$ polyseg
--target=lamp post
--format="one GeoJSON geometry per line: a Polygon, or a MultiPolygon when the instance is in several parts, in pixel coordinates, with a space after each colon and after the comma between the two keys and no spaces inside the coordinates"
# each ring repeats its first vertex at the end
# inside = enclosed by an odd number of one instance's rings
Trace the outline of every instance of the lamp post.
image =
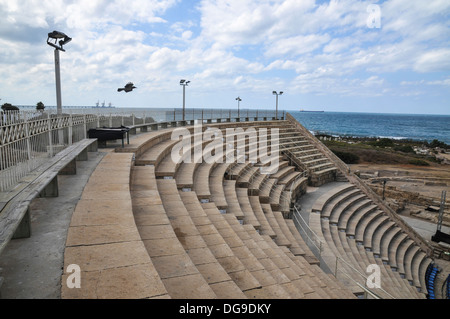
{"type": "Polygon", "coordinates": [[[60,79],[60,58],[59,51],[65,52],[63,45],[69,43],[72,39],[62,32],[56,31],[48,33],[47,44],[55,48],[54,52],[55,64],[55,73],[56,87],[57,109],[57,113],[59,116],[62,112],[61,84],[60,79]],[[50,42],[50,39],[54,40],[54,43],[50,42]],[[58,43],[58,39],[60,39],[59,41],[58,43]]]}
{"type": "Polygon", "coordinates": [[[279,93],[275,91],[273,91],[273,95],[276,95],[276,120],[278,120],[278,96],[283,94],[283,91],[280,91],[279,93]]]}
{"type": "Polygon", "coordinates": [[[180,81],[180,85],[184,86],[183,87],[183,107],[182,120],[185,121],[185,87],[191,82],[189,81],[184,80],[186,79],[181,79],[180,81]]]}
{"type": "Polygon", "coordinates": [[[238,102],[238,118],[240,118],[240,101],[241,101],[243,100],[239,97],[236,98],[236,99],[238,102]]]}

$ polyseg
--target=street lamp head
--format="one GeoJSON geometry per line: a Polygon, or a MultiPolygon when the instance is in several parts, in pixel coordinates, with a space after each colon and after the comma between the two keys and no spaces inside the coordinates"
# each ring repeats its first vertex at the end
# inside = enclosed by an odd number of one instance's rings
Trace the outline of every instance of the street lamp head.
{"type": "Polygon", "coordinates": [[[58,31],[55,30],[53,31],[49,33],[48,32],[48,36],[49,38],[53,38],[55,39],[67,37],[67,35],[65,33],[58,31]]]}
{"type": "Polygon", "coordinates": [[[273,95],[276,95],[278,93],[275,91],[273,91],[273,95]]]}
{"type": "Polygon", "coordinates": [[[59,41],[59,43],[61,47],[66,44],[72,41],[72,38],[71,38],[67,36],[65,36],[64,39],[59,41]]]}
{"type": "Polygon", "coordinates": [[[281,90],[279,94],[281,95],[285,92],[282,91],[281,90]]]}
{"type": "Polygon", "coordinates": [[[189,81],[185,81],[187,80],[184,79],[180,80],[180,85],[186,86],[191,82],[189,81]]]}
{"type": "Polygon", "coordinates": [[[73,39],[69,37],[65,34],[65,33],[57,31],[55,31],[48,33],[48,35],[47,44],[53,47],[58,50],[65,51],[62,46],[68,43],[73,39]],[[50,42],[50,39],[54,40],[54,43],[50,42]],[[59,41],[59,46],[57,45],[58,41],[58,39],[62,39],[60,40],[59,41]]]}
{"type": "Polygon", "coordinates": [[[181,81],[180,79],[180,84],[183,84],[187,81],[183,79],[181,81]]]}

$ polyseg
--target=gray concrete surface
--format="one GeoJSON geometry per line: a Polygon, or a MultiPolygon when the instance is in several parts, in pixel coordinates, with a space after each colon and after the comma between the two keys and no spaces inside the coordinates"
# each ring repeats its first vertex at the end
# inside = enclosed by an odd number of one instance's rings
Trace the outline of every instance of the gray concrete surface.
{"type": "MultiPolygon", "coordinates": [[[[429,221],[412,217],[400,215],[399,216],[407,222],[415,231],[425,239],[430,242],[431,242],[431,238],[436,232],[437,228],[437,224],[429,221]]],[[[450,233],[450,227],[444,226],[443,225],[441,231],[448,234],[450,233]]]]}
{"type": "Polygon", "coordinates": [[[4,283],[1,289],[1,297],[5,299],[60,299],[60,283],[63,270],[64,251],[68,229],[74,209],[91,174],[106,153],[100,149],[99,152],[88,153],[88,161],[77,161],[77,175],[58,175],[59,196],[52,198],[35,198],[31,204],[31,223],[32,233],[30,238],[12,240],[8,245],[0,257],[0,266],[3,270],[4,283]]]}
{"type": "Polygon", "coordinates": [[[298,199],[296,203],[297,207],[300,207],[300,214],[305,221],[305,222],[309,222],[309,215],[311,211],[313,205],[319,197],[336,187],[342,185],[342,182],[331,182],[318,187],[308,187],[307,192],[298,199]]]}

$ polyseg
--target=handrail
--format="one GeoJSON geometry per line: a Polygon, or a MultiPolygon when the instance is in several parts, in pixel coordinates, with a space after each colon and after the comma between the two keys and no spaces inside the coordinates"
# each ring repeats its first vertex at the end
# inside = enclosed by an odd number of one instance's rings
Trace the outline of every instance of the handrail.
{"type": "MultiPolygon", "coordinates": [[[[355,268],[345,260],[343,258],[336,256],[337,260],[338,261],[342,261],[349,267],[354,271],[359,274],[359,275],[365,279],[365,283],[366,281],[367,283],[368,277],[365,277],[367,276],[363,274],[355,268]]],[[[391,294],[382,288],[381,287],[376,289],[379,289],[390,297],[390,298],[395,299],[391,294]]],[[[367,290],[371,291],[367,288],[366,288],[363,290],[367,290]]],[[[343,273],[346,275],[347,275],[344,271],[343,273]]]]}
{"type": "MultiPolygon", "coordinates": [[[[367,292],[379,298],[382,298],[368,288],[363,286],[356,281],[351,277],[344,271],[338,267],[338,262],[341,261],[345,263],[349,268],[365,279],[365,282],[367,282],[368,277],[363,274],[344,259],[341,257],[335,255],[336,261],[335,271],[333,274],[336,279],[337,277],[338,270],[342,270],[339,272],[347,276],[355,283],[367,292]]],[[[309,226],[303,218],[297,208],[298,207],[294,207],[296,214],[294,212],[293,217],[297,219],[299,218],[302,220],[303,224],[314,237],[316,237],[316,241],[319,243],[318,247],[314,240],[305,233],[304,235],[308,237],[309,240],[313,243],[316,248],[318,248],[319,256],[315,256],[321,260],[322,246],[326,244],[321,239],[309,226]]],[[[379,289],[391,298],[396,299],[388,292],[381,287],[377,289],[379,289]]]]}
{"type": "MultiPolygon", "coordinates": [[[[293,214],[294,218],[297,218],[298,220],[298,216],[302,221],[303,223],[311,234],[313,234],[316,239],[319,243],[319,247],[317,248],[321,248],[321,247],[323,243],[319,236],[310,228],[308,224],[303,218],[297,208],[297,207],[294,206],[294,210],[298,213],[297,214],[293,214]]],[[[312,239],[308,237],[310,236],[307,237],[310,239],[312,239]]]]}
{"type": "Polygon", "coordinates": [[[402,219],[388,206],[382,201],[376,193],[357,176],[351,172],[350,168],[321,142],[316,138],[294,118],[291,114],[287,113],[286,116],[286,120],[290,122],[308,137],[315,146],[332,161],[351,183],[357,186],[393,220],[398,224],[421,249],[425,252],[428,257],[433,258],[434,254],[434,248],[408,224],[402,219]]]}

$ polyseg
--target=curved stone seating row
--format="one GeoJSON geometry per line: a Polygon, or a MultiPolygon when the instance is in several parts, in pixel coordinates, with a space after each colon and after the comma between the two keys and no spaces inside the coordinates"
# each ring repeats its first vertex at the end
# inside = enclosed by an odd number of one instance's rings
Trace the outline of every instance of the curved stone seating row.
{"type": "MultiPolygon", "coordinates": [[[[283,217],[282,211],[272,211],[272,205],[277,207],[282,206],[276,200],[269,204],[264,204],[263,194],[257,194],[261,196],[250,196],[252,207],[259,222],[260,228],[258,229],[261,234],[267,235],[273,239],[280,246],[287,246],[294,255],[304,255],[305,253],[301,246],[308,249],[306,245],[290,219],[293,227],[288,227],[287,222],[283,217]],[[293,230],[297,237],[292,234],[293,230]],[[297,243],[299,240],[302,244],[297,243]]],[[[292,172],[292,167],[289,167],[289,173],[282,173],[276,176],[270,175],[266,178],[265,182],[269,182],[269,194],[270,198],[277,198],[281,201],[284,190],[280,194],[279,190],[287,188],[291,191],[285,193],[290,193],[298,194],[306,191],[307,178],[297,178],[300,172],[292,172]],[[277,177],[281,177],[280,181],[277,177]]],[[[288,167],[287,162],[282,164],[283,167],[288,167]]],[[[241,192],[244,196],[245,191],[241,192]]],[[[253,194],[250,190],[248,193],[253,194]]],[[[286,198],[289,197],[284,194],[286,198]]]]}
{"type": "MultiPolygon", "coordinates": [[[[320,212],[312,212],[309,216],[309,226],[316,234],[324,244],[321,247],[320,257],[327,266],[331,269],[335,269],[336,262],[337,252],[330,234],[327,232],[323,232],[322,224],[321,223],[320,212]]],[[[340,271],[336,274],[337,278],[343,282],[355,295],[362,295],[364,292],[362,288],[357,285],[344,274],[348,274],[351,278],[354,273],[352,268],[347,265],[347,263],[340,263],[340,271]]]]}
{"type": "Polygon", "coordinates": [[[387,272],[381,261],[375,259],[373,253],[365,251],[361,245],[359,250],[356,241],[347,237],[344,229],[338,230],[336,225],[327,225],[327,221],[323,221],[322,226],[326,227],[327,226],[332,235],[335,246],[335,249],[341,253],[341,257],[349,261],[354,265],[359,266],[360,272],[365,273],[367,266],[371,264],[376,264],[380,265],[383,278],[388,278],[390,279],[383,282],[383,289],[390,291],[396,291],[397,296],[411,297],[411,294],[402,294],[404,289],[408,292],[407,282],[399,282],[394,273],[387,272]],[[398,288],[404,286],[401,290],[398,288]]]}
{"type": "MultiPolygon", "coordinates": [[[[264,244],[261,248],[265,251],[267,250],[266,244],[272,245],[273,249],[279,250],[280,249],[268,235],[262,235],[256,231],[252,225],[246,224],[242,225],[237,222],[234,216],[227,214],[221,215],[234,225],[237,229],[244,228],[244,231],[239,231],[239,235],[243,240],[247,240],[246,244],[254,249],[255,247],[253,243],[250,245],[248,234],[252,234],[252,236],[259,245],[264,244]],[[264,241],[260,240],[264,237],[264,241]]],[[[267,256],[273,260],[273,264],[267,259],[261,259],[261,263],[265,265],[266,269],[271,273],[275,273],[274,264],[277,265],[286,274],[277,274],[276,277],[277,281],[283,280],[279,283],[287,283],[285,276],[293,277],[292,271],[295,267],[299,273],[303,274],[305,273],[296,267],[298,266],[292,265],[288,266],[290,262],[286,258],[286,252],[283,253],[279,252],[278,253],[271,251],[267,256]],[[285,262],[280,262],[281,260],[285,260],[285,262]]],[[[295,275],[295,284],[300,286],[306,297],[321,297],[328,298],[331,296],[323,291],[318,283],[317,284],[313,278],[310,282],[310,287],[315,287],[315,292],[311,291],[307,284],[307,277],[302,277],[301,280],[295,275]]],[[[217,210],[213,205],[213,203],[203,204],[204,205],[212,205],[212,209],[217,215],[217,210]]],[[[330,295],[335,297],[337,295],[330,295]]],[[[261,252],[257,254],[259,256],[261,252]]]]}
{"type": "Polygon", "coordinates": [[[379,265],[385,280],[383,288],[394,297],[403,298],[424,298],[423,294],[417,291],[423,291],[423,285],[422,275],[427,264],[428,260],[425,253],[406,236],[397,225],[393,222],[364,195],[350,183],[343,183],[317,199],[313,206],[310,218],[311,226],[322,238],[327,245],[326,253],[329,266],[334,266],[333,258],[339,257],[348,262],[360,272],[365,273],[368,265],[373,263],[379,265]]]}
{"type": "MultiPolygon", "coordinates": [[[[379,225],[383,227],[376,228],[374,232],[368,236],[372,238],[371,243],[373,245],[369,252],[367,251],[369,246],[366,247],[366,254],[370,257],[376,257],[377,259],[382,256],[380,252],[380,246],[384,243],[389,243],[389,236],[385,236],[388,232],[384,231],[388,229],[400,231],[399,227],[394,227],[393,223],[383,223],[385,224],[379,225]]],[[[412,292],[403,296],[410,297],[418,297],[415,290],[410,288],[405,281],[400,280],[400,277],[396,274],[389,271],[386,273],[388,277],[390,277],[393,283],[398,283],[394,284],[394,288],[403,286],[402,290],[397,292],[400,297],[402,294],[411,290],[412,292]]],[[[341,243],[348,238],[345,235],[345,229],[341,228],[343,236],[342,235],[341,243]]],[[[352,247],[358,244],[352,239],[350,238],[347,240],[352,242],[352,247]]],[[[385,269],[390,270],[390,266],[386,266],[382,268],[383,272],[385,269]]],[[[353,202],[358,202],[358,197],[354,196],[353,202]]],[[[383,258],[383,263],[388,264],[388,260],[383,258]]],[[[343,210],[348,209],[348,207],[342,207],[343,210]]],[[[370,259],[373,261],[373,258],[370,259]]]]}
{"type": "Polygon", "coordinates": [[[257,289],[252,289],[245,292],[248,297],[253,298],[265,298],[269,297],[278,298],[303,298],[304,294],[296,286],[293,280],[287,280],[282,268],[278,267],[275,263],[274,254],[265,251],[261,243],[255,241],[255,237],[260,237],[252,225],[241,225],[231,214],[220,214],[217,209],[212,203],[202,204],[213,222],[228,244],[232,251],[236,251],[236,256],[240,259],[247,269],[260,284],[261,288],[257,289]]]}
{"type": "MultiPolygon", "coordinates": [[[[284,298],[291,297],[300,298],[305,296],[295,286],[290,283],[280,271],[275,268],[266,255],[260,250],[257,255],[257,259],[252,257],[252,252],[247,249],[249,245],[253,250],[257,248],[254,243],[250,245],[248,235],[249,230],[256,231],[254,227],[248,224],[242,225],[238,222],[235,216],[231,214],[221,214],[213,203],[201,203],[210,218],[221,232],[232,250],[237,252],[237,257],[245,263],[248,270],[261,282],[261,288],[255,289],[248,289],[244,292],[250,297],[261,297],[284,298]],[[246,245],[240,243],[237,238],[232,236],[233,228],[239,230],[240,238],[247,241],[246,245]],[[282,288],[286,289],[286,293],[274,283],[280,282],[282,288]],[[231,228],[226,228],[225,220],[233,227],[231,228]],[[262,265],[272,265],[269,269],[264,269],[267,267],[262,265]],[[242,231],[242,227],[246,228],[251,227],[247,230],[242,231]]],[[[202,210],[199,207],[199,201],[191,204],[198,206],[191,208],[194,213],[202,210]]],[[[185,192],[186,196],[190,192],[185,192]]],[[[201,222],[205,222],[204,218],[201,222]]]]}
{"type": "MultiPolygon", "coordinates": [[[[315,148],[308,139],[298,134],[298,133],[295,129],[289,122],[285,121],[284,124],[279,127],[279,131],[278,138],[275,144],[282,153],[287,150],[296,155],[297,159],[301,161],[304,166],[311,172],[311,181],[315,186],[319,186],[325,183],[335,179],[337,170],[333,163],[315,148]],[[309,157],[303,157],[303,152],[309,155],[309,157]]],[[[268,149],[271,150],[273,146],[269,138],[268,145],[268,149]]],[[[246,151],[250,148],[248,145],[246,151]]],[[[248,155],[252,154],[251,152],[246,154],[248,155]]],[[[254,144],[258,142],[253,142],[254,144]]]]}
{"type": "MultiPolygon", "coordinates": [[[[218,236],[217,232],[210,222],[205,221],[203,210],[198,208],[199,202],[197,196],[192,192],[184,192],[177,190],[174,180],[157,180],[158,187],[160,191],[166,210],[177,238],[205,281],[218,298],[224,298],[234,294],[241,298],[245,297],[242,292],[246,290],[243,287],[250,289],[258,287],[258,283],[248,274],[248,278],[243,278],[241,272],[244,268],[239,260],[233,256],[230,251],[226,257],[220,258],[224,255],[225,241],[218,236]],[[192,205],[198,206],[192,210],[192,205]],[[189,197],[188,194],[195,195],[189,197]]],[[[183,293],[176,298],[203,298],[195,293],[183,293]]]]}

